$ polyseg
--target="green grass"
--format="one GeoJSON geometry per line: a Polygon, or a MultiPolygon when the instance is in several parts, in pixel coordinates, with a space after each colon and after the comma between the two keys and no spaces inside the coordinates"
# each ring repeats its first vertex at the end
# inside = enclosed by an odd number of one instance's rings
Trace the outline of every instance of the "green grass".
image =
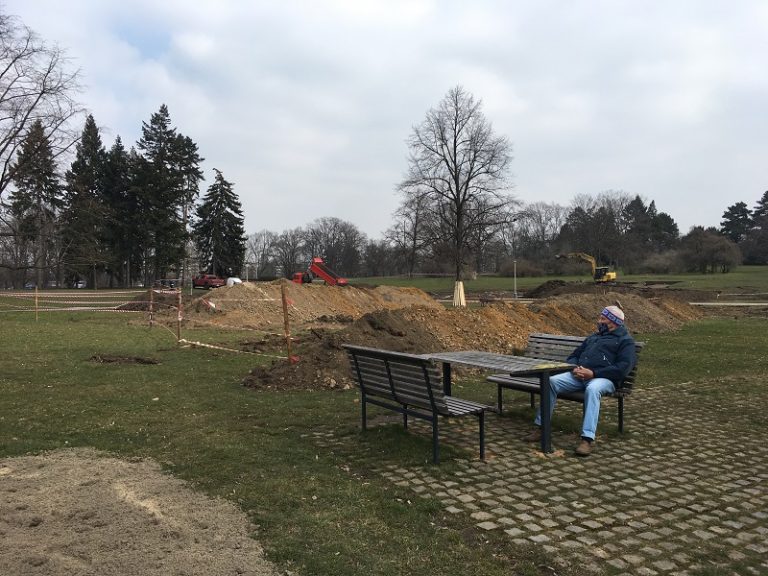
{"type": "MultiPolygon", "coordinates": [[[[397,462],[416,465],[430,461],[429,442],[394,427],[373,431],[362,439],[355,455],[318,450],[310,435],[317,429],[331,429],[341,436],[358,436],[359,407],[355,392],[297,392],[255,391],[241,386],[241,380],[259,359],[254,356],[176,347],[172,332],[161,327],[150,329],[124,317],[101,315],[47,314],[38,323],[30,313],[4,315],[5,346],[0,365],[0,456],[7,457],[65,447],[90,446],[122,456],[149,456],[205,492],[235,501],[259,528],[259,537],[272,560],[298,569],[301,574],[373,574],[442,573],[450,565],[452,574],[538,574],[542,558],[533,550],[518,550],[503,537],[466,531],[442,511],[436,500],[419,499],[352,465],[361,454],[397,455],[397,462]],[[151,358],[159,364],[106,364],[90,361],[94,355],[151,358]],[[494,556],[475,545],[479,539],[496,541],[494,556]]],[[[185,338],[235,344],[237,333],[192,333],[187,329],[185,338]]],[[[447,446],[443,452],[449,470],[452,451],[447,446]]]]}
{"type": "MultiPolygon", "coordinates": [[[[664,282],[675,283],[671,286],[676,289],[691,289],[713,291],[750,291],[768,293],[768,266],[741,266],[726,274],[681,274],[659,275],[625,275],[620,271],[619,280],[623,282],[664,282]]],[[[450,277],[432,278],[421,277],[412,279],[397,277],[355,278],[351,283],[361,283],[417,287],[431,293],[452,293],[454,280],[450,277]]],[[[514,279],[510,277],[488,276],[480,276],[474,280],[465,280],[465,292],[478,293],[488,291],[513,291],[514,279]]],[[[517,277],[517,291],[530,290],[549,280],[556,279],[571,282],[590,282],[589,274],[574,276],[517,277]]]]}
{"type": "MultiPolygon", "coordinates": [[[[359,432],[359,408],[354,391],[255,391],[241,386],[242,377],[261,359],[255,356],[177,347],[171,330],[143,326],[135,317],[59,313],[43,315],[38,323],[30,313],[3,316],[4,348],[0,363],[0,456],[7,457],[70,446],[90,446],[122,456],[148,456],[156,459],[172,473],[192,482],[199,490],[231,500],[241,507],[258,527],[258,535],[270,559],[302,574],[356,575],[361,574],[551,574],[550,563],[538,546],[517,547],[501,532],[481,533],[447,514],[436,499],[421,499],[373,474],[365,463],[376,459],[405,466],[430,466],[430,440],[403,432],[398,426],[377,428],[362,436],[359,432]],[[157,365],[106,364],[89,361],[96,354],[155,359],[157,365]],[[312,433],[330,430],[345,440],[332,450],[318,447],[312,433]]],[[[701,379],[764,377],[768,336],[762,319],[700,321],[672,334],[640,336],[650,344],[644,355],[640,382],[673,384],[701,379]]],[[[185,330],[184,337],[236,346],[240,333],[185,330]]],[[[453,470],[455,451],[444,445],[443,463],[432,472],[436,477],[453,470]]],[[[558,568],[558,575],[581,574],[579,566],[570,570],[558,568]]],[[[479,394],[480,384],[462,383],[479,394]]]]}

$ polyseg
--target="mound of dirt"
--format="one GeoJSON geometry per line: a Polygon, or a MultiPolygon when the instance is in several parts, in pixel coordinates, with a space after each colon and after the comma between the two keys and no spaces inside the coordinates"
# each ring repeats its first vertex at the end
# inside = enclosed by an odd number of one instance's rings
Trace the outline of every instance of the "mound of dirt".
{"type": "Polygon", "coordinates": [[[185,482],[163,473],[158,463],[150,460],[120,460],[88,448],[78,448],[39,455],[0,459],[0,531],[3,541],[0,551],[0,573],[7,575],[51,576],[76,575],[125,576],[129,575],[158,576],[174,575],[203,576],[218,574],[253,576],[274,576],[281,572],[265,558],[260,544],[250,536],[255,528],[233,503],[195,493],[185,482]]]}
{"type": "Polygon", "coordinates": [[[619,301],[624,309],[629,329],[634,332],[661,332],[677,329],[685,322],[700,317],[700,312],[682,301],[649,299],[633,294],[609,293],[605,294],[576,294],[553,297],[530,304],[516,303],[501,303],[474,309],[451,309],[419,306],[370,312],[340,330],[313,329],[306,340],[296,345],[295,352],[299,359],[296,364],[280,361],[268,367],[255,367],[244,381],[244,385],[255,388],[346,388],[352,384],[342,342],[412,353],[472,349],[511,354],[523,350],[529,333],[536,332],[585,335],[593,332],[598,313],[604,305],[619,301]]]}
{"type": "Polygon", "coordinates": [[[281,292],[284,286],[287,295],[289,323],[292,331],[319,323],[348,323],[369,312],[380,310],[392,310],[416,305],[438,309],[442,306],[420,289],[382,286],[373,287],[357,286],[338,287],[321,284],[298,284],[284,280],[263,283],[244,283],[216,289],[199,298],[186,313],[188,319],[223,325],[269,330],[282,330],[284,321],[281,292]]]}

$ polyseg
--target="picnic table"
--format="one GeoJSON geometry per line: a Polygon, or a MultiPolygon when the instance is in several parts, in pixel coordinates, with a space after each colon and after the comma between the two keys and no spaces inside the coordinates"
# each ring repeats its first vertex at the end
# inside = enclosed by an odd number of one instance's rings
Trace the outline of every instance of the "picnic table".
{"type": "Polygon", "coordinates": [[[524,356],[517,356],[470,350],[471,351],[441,352],[423,354],[422,357],[434,361],[440,361],[443,365],[442,375],[444,393],[450,397],[451,391],[451,366],[456,364],[507,373],[512,376],[535,376],[539,378],[539,385],[541,389],[541,449],[544,454],[552,452],[551,439],[551,424],[549,392],[551,375],[572,370],[576,366],[568,363],[524,356]]]}

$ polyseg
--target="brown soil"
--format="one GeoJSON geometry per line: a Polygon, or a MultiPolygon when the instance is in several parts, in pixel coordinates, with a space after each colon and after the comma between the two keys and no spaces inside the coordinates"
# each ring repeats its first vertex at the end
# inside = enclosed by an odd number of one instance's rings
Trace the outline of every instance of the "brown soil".
{"type": "Polygon", "coordinates": [[[213,574],[271,576],[279,572],[265,560],[260,545],[250,535],[254,529],[242,512],[229,502],[209,498],[192,491],[184,482],[162,473],[158,464],[144,460],[118,460],[90,449],[61,450],[48,454],[0,460],[0,574],[38,576],[165,576],[169,575],[208,576],[213,574]]]}
{"type": "Polygon", "coordinates": [[[389,310],[412,306],[424,306],[437,309],[442,306],[421,290],[410,288],[350,286],[334,287],[321,284],[296,284],[286,280],[262,283],[245,283],[213,290],[196,299],[190,309],[185,312],[185,317],[193,323],[211,323],[226,327],[247,328],[284,333],[284,321],[281,290],[285,289],[288,306],[289,321],[292,333],[311,326],[324,326],[348,323],[373,310],[389,310]]]}
{"type": "MultiPolygon", "coordinates": [[[[701,317],[701,311],[674,297],[660,297],[658,291],[609,291],[604,287],[584,289],[576,283],[577,292],[539,299],[533,303],[507,302],[477,308],[447,309],[419,289],[384,287],[328,287],[320,284],[300,285],[284,282],[288,293],[291,332],[296,339],[292,351],[299,362],[279,360],[268,366],[257,366],[246,378],[243,384],[255,388],[345,388],[351,385],[345,355],[340,344],[347,343],[417,353],[441,350],[480,349],[502,353],[520,352],[530,332],[542,332],[585,335],[592,332],[598,312],[603,306],[619,301],[626,312],[628,328],[633,332],[658,332],[676,329],[687,321],[701,317]]],[[[285,355],[281,298],[281,282],[261,284],[246,284],[220,289],[203,296],[193,308],[189,322],[265,330],[265,336],[243,342],[243,347],[251,351],[285,355]]],[[[557,285],[555,293],[564,289],[557,285]]]]}

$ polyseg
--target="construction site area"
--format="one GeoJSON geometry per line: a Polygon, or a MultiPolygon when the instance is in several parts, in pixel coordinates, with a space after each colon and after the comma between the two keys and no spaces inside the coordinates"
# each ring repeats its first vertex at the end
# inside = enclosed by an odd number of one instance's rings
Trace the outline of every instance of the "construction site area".
{"type": "Polygon", "coordinates": [[[301,284],[281,280],[267,283],[246,283],[215,289],[192,301],[185,310],[184,323],[190,327],[215,326],[225,330],[243,330],[242,351],[281,357],[269,364],[259,363],[246,378],[244,384],[256,388],[346,388],[352,385],[341,344],[346,343],[412,353],[472,349],[511,354],[521,351],[529,334],[535,332],[585,335],[593,331],[596,318],[603,306],[619,301],[626,314],[628,328],[634,333],[671,331],[714,310],[690,305],[690,301],[714,296],[657,288],[595,285],[583,283],[548,282],[532,291],[525,300],[495,299],[491,304],[456,308],[447,306],[422,290],[387,286],[327,286],[319,283],[301,284]],[[293,362],[288,362],[282,296],[283,289],[286,293],[287,315],[293,362]]]}

